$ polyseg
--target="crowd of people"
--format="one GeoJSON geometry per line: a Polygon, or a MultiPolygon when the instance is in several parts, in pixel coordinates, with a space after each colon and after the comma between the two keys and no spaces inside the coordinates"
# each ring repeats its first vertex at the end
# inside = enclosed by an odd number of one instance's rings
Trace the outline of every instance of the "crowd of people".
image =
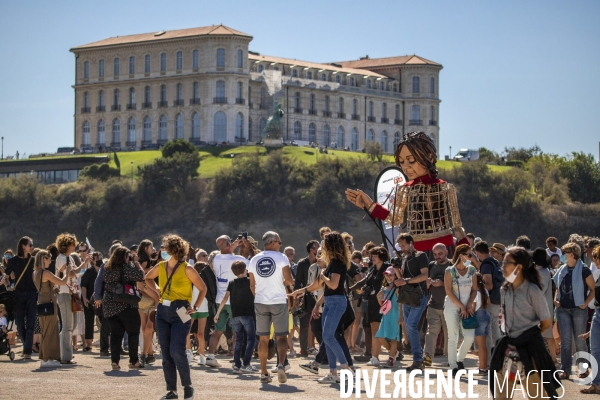
{"type": "MultiPolygon", "coordinates": [[[[489,371],[507,374],[506,359],[525,372],[545,369],[558,372],[556,379],[570,379],[574,343],[577,352],[589,352],[600,361],[600,296],[596,295],[600,274],[600,239],[572,234],[560,248],[557,238],[549,236],[544,246],[533,249],[527,236],[519,236],[513,245],[490,243],[467,233],[468,244],[434,244],[432,251],[417,251],[411,234],[399,233],[394,248],[369,242],[357,250],[352,236],[323,227],[319,232],[320,238],[307,241],[305,256],[296,261],[296,250],[289,246],[282,249],[282,239],[274,230],[263,233],[261,245],[245,232],[234,239],[224,234],[216,239],[214,252],[193,248],[186,240],[172,233],[163,237],[159,247],[147,239],[128,247],[116,239],[105,256],[67,232],[57,236],[55,243],[37,249],[29,236],[20,239],[15,250],[5,250],[0,268],[0,292],[13,291],[17,297],[14,316],[24,360],[38,352],[41,368],[75,364],[74,351],[93,352],[94,330],[99,325],[99,354],[110,358],[110,369],[120,370],[120,356],[127,356],[129,369],[139,369],[156,362],[155,352],[160,351],[167,393],[163,399],[177,399],[177,374],[186,400],[195,397],[189,366],[220,368],[217,353],[233,356],[231,373],[259,373],[262,384],[271,382],[275,374],[279,383],[286,383],[290,357],[308,358],[299,367],[316,375],[325,363],[330,371],[317,382],[328,384],[340,382],[339,369],[354,371],[359,365],[416,370],[432,367],[435,358],[455,375],[465,370],[464,361],[469,351],[478,354],[478,375],[487,376],[489,371]],[[276,366],[268,371],[267,361],[276,356],[276,366]],[[406,354],[412,355],[411,364],[401,365],[406,354]],[[297,339],[300,351],[293,348],[297,339]],[[260,365],[251,365],[257,357],[260,365]]],[[[6,305],[0,305],[0,334],[7,332],[6,305]]],[[[556,395],[557,383],[543,381],[544,395],[556,395]]],[[[582,393],[600,393],[600,375],[582,393]]],[[[591,370],[577,360],[579,378],[586,378],[591,370]]],[[[532,373],[526,385],[542,385],[540,374],[532,373]]]]}

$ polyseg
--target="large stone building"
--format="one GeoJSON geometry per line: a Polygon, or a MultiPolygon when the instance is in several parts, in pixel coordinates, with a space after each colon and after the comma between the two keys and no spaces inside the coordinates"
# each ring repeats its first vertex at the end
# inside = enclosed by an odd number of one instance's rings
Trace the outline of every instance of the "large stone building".
{"type": "Polygon", "coordinates": [[[221,25],[116,37],[72,48],[76,58],[75,95],[76,108],[74,141],[77,148],[138,148],[179,138],[198,144],[216,142],[242,143],[259,141],[264,127],[276,104],[280,104],[285,112],[281,127],[284,140],[303,140],[324,145],[361,150],[367,140],[381,142],[384,152],[393,152],[394,144],[403,133],[415,130],[425,131],[439,145],[439,73],[442,65],[414,55],[372,59],[367,56],[355,61],[316,63],[263,55],[247,50],[252,36],[221,25]]]}

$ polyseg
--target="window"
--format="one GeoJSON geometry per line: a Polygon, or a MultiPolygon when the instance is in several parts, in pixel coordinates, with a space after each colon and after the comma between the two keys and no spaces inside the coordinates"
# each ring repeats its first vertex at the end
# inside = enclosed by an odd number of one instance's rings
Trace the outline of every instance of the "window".
{"type": "Polygon", "coordinates": [[[248,102],[251,103],[252,103],[252,89],[249,84],[248,89],[248,102]]]}
{"type": "Polygon", "coordinates": [[[120,74],[120,60],[119,58],[115,58],[113,62],[113,72],[114,76],[119,76],[120,74]]]}
{"type": "Polygon", "coordinates": [[[294,106],[296,110],[300,109],[301,103],[301,99],[300,94],[299,92],[295,92],[295,106],[294,106]]]}
{"type": "Polygon", "coordinates": [[[340,83],[340,77],[337,73],[336,75],[335,80],[336,83],[340,83]]]}
{"type": "Polygon", "coordinates": [[[265,118],[261,118],[259,121],[259,136],[262,136],[264,130],[266,125],[266,120],[265,118]]]}
{"type": "Polygon", "coordinates": [[[83,101],[84,105],[83,105],[85,109],[89,108],[89,94],[86,90],[86,92],[84,92],[83,101]]]}
{"type": "Polygon", "coordinates": [[[237,99],[242,99],[243,95],[243,86],[242,82],[238,82],[237,85],[237,91],[236,95],[237,99]]]}
{"type": "Polygon", "coordinates": [[[104,68],[105,64],[104,60],[99,60],[98,69],[98,76],[101,78],[105,77],[104,76],[104,68]]]}
{"type": "Polygon", "coordinates": [[[394,152],[397,147],[400,140],[400,132],[395,132],[394,136],[393,147],[394,152]]]}
{"type": "Polygon", "coordinates": [[[397,92],[397,85],[395,82],[393,85],[393,92],[397,92]]]}
{"type": "Polygon", "coordinates": [[[373,116],[373,101],[369,101],[368,110],[369,115],[368,115],[371,119],[373,116]]]}
{"type": "Polygon", "coordinates": [[[435,79],[436,78],[432,77],[430,79],[430,94],[434,94],[435,92],[435,79]]]}
{"type": "Polygon", "coordinates": [[[199,68],[199,52],[198,50],[194,50],[192,54],[192,67],[195,69],[199,68]]]}
{"type": "Polygon", "coordinates": [[[326,146],[330,146],[330,130],[329,125],[324,125],[323,130],[323,144],[326,146]]]}
{"type": "Polygon", "coordinates": [[[151,97],[151,91],[150,86],[146,86],[144,89],[144,103],[147,105],[149,105],[151,97]]]}
{"type": "MultiPolygon", "coordinates": [[[[180,102],[183,101],[183,91],[182,84],[180,83],[178,83],[176,87],[176,100],[180,102]]],[[[180,105],[182,105],[181,103],[180,105]]]]}
{"type": "Polygon", "coordinates": [[[114,89],[113,96],[113,104],[114,106],[118,106],[120,101],[120,93],[119,89],[114,89]]]}
{"type": "Polygon", "coordinates": [[[196,112],[192,114],[191,122],[192,130],[191,134],[192,138],[199,138],[200,136],[200,117],[199,113],[196,112]]]}
{"type": "Polygon", "coordinates": [[[193,94],[192,96],[194,100],[198,100],[199,98],[199,83],[197,82],[193,82],[193,94]]]}
{"type": "Polygon", "coordinates": [[[181,113],[180,113],[176,115],[175,122],[175,139],[183,139],[184,135],[184,122],[183,117],[181,113]]]}
{"type": "Polygon", "coordinates": [[[355,82],[353,77],[350,77],[349,82],[350,82],[349,84],[350,86],[354,86],[354,82],[355,82]]]}
{"type": "Polygon", "coordinates": [[[387,118],[387,103],[383,103],[382,108],[382,116],[383,118],[387,118]]]}
{"type": "Polygon", "coordinates": [[[260,100],[260,107],[262,108],[266,108],[266,91],[265,87],[261,87],[260,100]]]}
{"type": "Polygon", "coordinates": [[[371,80],[367,80],[366,83],[367,88],[370,89],[371,87],[371,80]]]}
{"type": "Polygon", "coordinates": [[[367,134],[367,141],[371,141],[370,142],[374,141],[374,133],[372,129],[370,129],[367,134]]]}
{"type": "Polygon", "coordinates": [[[262,73],[264,69],[263,65],[261,65],[259,64],[257,68],[258,73],[262,73]]]}
{"type": "Polygon", "coordinates": [[[312,72],[308,71],[306,74],[306,79],[312,79],[312,72]]]}
{"type": "Polygon", "coordinates": [[[145,55],[144,60],[144,72],[146,73],[150,73],[151,69],[151,60],[150,55],[145,55]]]}
{"type": "Polygon", "coordinates": [[[358,104],[356,99],[353,99],[352,112],[353,115],[357,115],[358,114],[357,110],[358,104]]]}
{"type": "Polygon", "coordinates": [[[89,61],[85,61],[84,64],[84,79],[89,79],[89,61]]]}
{"type": "Polygon", "coordinates": [[[338,101],[338,113],[343,113],[344,111],[344,100],[341,96],[338,101]]]}
{"type": "Polygon", "coordinates": [[[183,68],[183,55],[182,51],[178,51],[176,54],[176,69],[178,70],[182,70],[183,68]]]}
{"type": "Polygon", "coordinates": [[[243,68],[243,50],[239,49],[237,51],[237,67],[239,68],[243,68]]]}
{"type": "Polygon", "coordinates": [[[384,130],[381,135],[381,139],[382,149],[384,153],[387,153],[388,151],[388,135],[386,131],[384,130]]]}
{"type": "Polygon", "coordinates": [[[384,82],[382,81],[380,81],[379,86],[379,90],[384,90],[385,86],[384,82]]]}
{"type": "Polygon", "coordinates": [[[105,137],[105,124],[104,120],[99,120],[97,126],[97,145],[102,145],[104,146],[106,142],[105,137]]]}
{"type": "Polygon", "coordinates": [[[103,107],[105,106],[104,91],[102,90],[100,90],[98,96],[98,103],[99,107],[103,107]]]}
{"type": "Polygon", "coordinates": [[[400,106],[401,105],[397,104],[395,106],[395,118],[396,120],[400,120],[401,119],[400,116],[400,106]]]}
{"type": "Polygon", "coordinates": [[[297,71],[298,70],[294,69],[292,71],[292,77],[296,78],[297,76],[297,71]]]}
{"type": "Polygon", "coordinates": [[[166,100],[167,96],[166,90],[166,86],[164,83],[160,88],[160,101],[164,103],[164,102],[168,101],[166,100]]]}
{"type": "Polygon", "coordinates": [[[248,140],[251,141],[253,140],[253,135],[252,122],[252,118],[249,118],[248,125],[248,140]]]}
{"type": "Polygon", "coordinates": [[[430,120],[433,121],[431,122],[436,121],[435,112],[435,108],[434,106],[430,106],[430,120]]]}
{"type": "Polygon", "coordinates": [[[310,143],[315,143],[316,141],[316,126],[314,123],[310,123],[309,126],[308,135],[308,139],[310,143]]]}
{"type": "Polygon", "coordinates": [[[236,126],[235,124],[236,130],[236,138],[243,138],[243,115],[240,113],[239,112],[236,116],[236,126]]]}
{"type": "Polygon", "coordinates": [[[337,132],[337,148],[343,148],[345,144],[344,131],[343,127],[341,126],[339,126],[337,132]]]}
{"type": "Polygon", "coordinates": [[[420,93],[420,79],[418,76],[414,76],[412,79],[412,93],[420,93]]]}
{"type": "Polygon", "coordinates": [[[90,123],[87,121],[85,121],[83,125],[82,136],[82,145],[85,146],[89,146],[90,144],[90,123]]]}
{"type": "Polygon", "coordinates": [[[165,53],[161,53],[160,56],[160,70],[161,72],[165,72],[167,68],[167,54],[165,53]]]}
{"type": "Polygon", "coordinates": [[[151,118],[148,116],[146,116],[143,121],[143,141],[147,142],[151,141],[151,118]]]}
{"type": "Polygon", "coordinates": [[[120,144],[120,120],[118,119],[114,119],[112,125],[112,142],[116,144],[120,144]]]}
{"type": "MultiPolygon", "coordinates": [[[[225,49],[221,48],[220,48],[218,49],[217,50],[217,62],[216,64],[217,68],[224,68],[225,66],[225,49]]],[[[217,119],[216,115],[215,118],[215,124],[217,120],[217,119]]],[[[225,123],[226,125],[226,121],[225,119],[225,123]]]]}
{"type": "Polygon", "coordinates": [[[315,110],[315,95],[311,93],[309,99],[309,106],[310,110],[315,110]]]}
{"type": "Polygon", "coordinates": [[[128,142],[132,143],[136,141],[136,121],[134,117],[133,117],[129,119],[128,124],[128,142]]]}
{"type": "Polygon", "coordinates": [[[416,121],[420,120],[420,106],[418,105],[413,105],[411,111],[411,120],[416,121]]]}
{"type": "Polygon", "coordinates": [[[356,151],[358,147],[358,132],[356,128],[353,128],[351,134],[351,149],[352,151],[356,151]]]}
{"type": "Polygon", "coordinates": [[[329,112],[330,110],[330,100],[329,96],[325,96],[325,100],[324,109],[325,112],[329,112]]]}
{"type": "Polygon", "coordinates": [[[135,58],[134,56],[130,56],[129,59],[129,74],[131,75],[135,74],[135,58]]]}
{"type": "Polygon", "coordinates": [[[225,82],[223,81],[217,81],[216,84],[216,97],[219,99],[225,98],[225,82]]]}
{"type": "Polygon", "coordinates": [[[133,106],[136,103],[135,98],[135,90],[134,88],[130,88],[129,91],[129,104],[133,106]]]}
{"type": "Polygon", "coordinates": [[[321,75],[321,81],[325,81],[327,80],[326,75],[327,74],[323,73],[321,75]]]}
{"type": "Polygon", "coordinates": [[[294,124],[294,139],[298,140],[302,140],[302,130],[301,123],[298,121],[297,120],[294,124]]]}
{"type": "Polygon", "coordinates": [[[159,119],[159,140],[167,140],[167,129],[168,125],[167,118],[165,115],[161,115],[159,119]]]}
{"type": "Polygon", "coordinates": [[[217,143],[221,143],[226,141],[227,137],[227,118],[225,112],[220,111],[215,113],[214,120],[214,139],[217,143]]]}

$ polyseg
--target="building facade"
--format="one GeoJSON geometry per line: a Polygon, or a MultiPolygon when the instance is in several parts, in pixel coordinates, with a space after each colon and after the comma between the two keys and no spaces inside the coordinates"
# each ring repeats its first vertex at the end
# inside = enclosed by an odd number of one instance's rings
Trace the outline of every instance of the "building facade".
{"type": "Polygon", "coordinates": [[[356,151],[363,149],[366,141],[380,142],[385,153],[392,153],[402,133],[417,130],[425,131],[439,145],[439,73],[441,65],[418,56],[407,56],[326,63],[315,63],[262,55],[248,50],[251,36],[222,25],[110,38],[70,49],[76,57],[74,142],[76,148],[140,148],[153,144],[160,145],[177,138],[188,140],[194,143],[242,143],[259,141],[266,122],[277,104],[283,107],[282,135],[284,140],[299,140],[356,151]]]}

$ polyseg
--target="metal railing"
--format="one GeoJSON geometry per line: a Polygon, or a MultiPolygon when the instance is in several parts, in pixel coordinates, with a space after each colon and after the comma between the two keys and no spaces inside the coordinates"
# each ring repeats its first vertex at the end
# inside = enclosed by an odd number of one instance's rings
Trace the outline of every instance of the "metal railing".
{"type": "Polygon", "coordinates": [[[376,118],[372,116],[368,116],[370,117],[367,117],[368,122],[376,122],[376,118]]]}
{"type": "Polygon", "coordinates": [[[198,98],[194,98],[190,99],[190,105],[200,105],[200,99],[198,98]]]}
{"type": "Polygon", "coordinates": [[[174,100],[173,103],[174,106],[183,106],[184,104],[184,100],[182,99],[176,99],[178,100],[174,100]]]}
{"type": "Polygon", "coordinates": [[[111,107],[111,111],[120,111],[121,109],[121,105],[119,104],[113,104],[111,107]]]}
{"type": "Polygon", "coordinates": [[[142,109],[151,109],[152,107],[152,102],[146,102],[142,103],[142,109]]]}
{"type": "Polygon", "coordinates": [[[394,119],[394,124],[397,125],[402,125],[402,120],[400,119],[394,119]]]}
{"type": "Polygon", "coordinates": [[[381,119],[381,123],[389,123],[389,118],[386,117],[382,117],[381,119]]]}
{"type": "Polygon", "coordinates": [[[226,104],[227,102],[227,98],[225,97],[215,97],[213,101],[215,105],[216,104],[226,104]]]}
{"type": "Polygon", "coordinates": [[[81,109],[81,113],[90,113],[90,107],[82,107],[81,109]]]}
{"type": "Polygon", "coordinates": [[[97,106],[96,108],[96,112],[105,112],[105,106],[97,106]]]}
{"type": "Polygon", "coordinates": [[[337,117],[341,119],[345,119],[346,118],[346,114],[341,112],[338,112],[337,115],[337,117]]]}
{"type": "Polygon", "coordinates": [[[241,98],[237,98],[235,99],[236,103],[236,104],[240,105],[244,105],[245,103],[245,99],[241,98]]]}
{"type": "Polygon", "coordinates": [[[308,112],[309,115],[315,115],[316,117],[317,113],[317,110],[313,109],[309,109],[308,112]]]}
{"type": "Polygon", "coordinates": [[[303,110],[302,108],[294,108],[294,112],[297,113],[302,114],[303,110]]]}
{"type": "Polygon", "coordinates": [[[126,105],[126,109],[129,110],[135,110],[136,108],[136,103],[129,103],[126,105]]]}
{"type": "Polygon", "coordinates": [[[409,120],[409,125],[422,125],[422,120],[409,120]]]}
{"type": "Polygon", "coordinates": [[[331,111],[323,111],[322,114],[323,112],[323,117],[331,117],[331,113],[332,115],[331,111]]]}
{"type": "Polygon", "coordinates": [[[160,108],[164,108],[168,107],[168,101],[159,101],[158,103],[158,107],[160,108]]]}
{"type": "Polygon", "coordinates": [[[360,119],[360,115],[356,114],[352,114],[351,118],[353,119],[351,120],[355,120],[359,121],[360,119]]]}
{"type": "Polygon", "coordinates": [[[435,120],[429,120],[429,125],[432,126],[437,126],[437,121],[435,120]]]}

